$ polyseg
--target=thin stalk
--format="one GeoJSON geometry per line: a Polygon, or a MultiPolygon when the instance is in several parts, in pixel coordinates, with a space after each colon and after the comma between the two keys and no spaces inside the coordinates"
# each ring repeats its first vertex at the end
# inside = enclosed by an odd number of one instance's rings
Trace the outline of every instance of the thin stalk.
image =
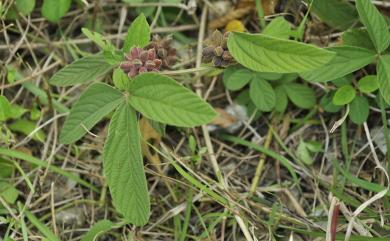
{"type": "MultiPolygon", "coordinates": [[[[266,156],[264,152],[260,155],[260,159],[256,169],[255,175],[252,181],[252,183],[250,189],[250,196],[251,196],[255,193],[261,176],[265,162],[265,160],[266,156]]],[[[263,147],[268,149],[271,143],[272,139],[272,128],[269,128],[267,133],[264,145],[265,146],[263,147]]]]}
{"type": "Polygon", "coordinates": [[[264,15],[264,11],[262,5],[262,0],[255,0],[257,13],[259,18],[259,23],[261,28],[264,29],[266,25],[264,15]]]}

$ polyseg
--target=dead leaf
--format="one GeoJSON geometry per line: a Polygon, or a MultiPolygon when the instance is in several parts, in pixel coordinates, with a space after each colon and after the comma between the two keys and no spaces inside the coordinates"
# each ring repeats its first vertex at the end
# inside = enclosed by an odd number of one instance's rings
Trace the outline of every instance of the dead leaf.
{"type": "Polygon", "coordinates": [[[223,109],[219,108],[213,108],[220,114],[210,123],[222,128],[227,128],[237,122],[237,118],[232,115],[228,113],[223,109]]]}
{"type": "Polygon", "coordinates": [[[249,7],[245,7],[247,8],[234,9],[229,11],[223,16],[219,18],[213,19],[213,20],[209,22],[208,27],[209,30],[215,30],[215,29],[224,27],[230,21],[235,19],[239,19],[245,16],[255,8],[249,7]]]}
{"type": "Polygon", "coordinates": [[[148,145],[150,144],[157,148],[160,144],[161,140],[161,135],[154,129],[146,118],[141,118],[139,122],[140,130],[143,140],[141,143],[142,152],[143,156],[147,158],[156,169],[160,172],[161,170],[161,161],[159,155],[148,145]]]}
{"type": "MultiPolygon", "coordinates": [[[[279,1],[280,0],[261,0],[264,13],[265,16],[271,15],[275,13],[275,8],[277,5],[279,1]]],[[[240,8],[245,8],[250,7],[254,9],[256,8],[256,5],[255,0],[240,0],[237,6],[238,10],[240,8]]]]}

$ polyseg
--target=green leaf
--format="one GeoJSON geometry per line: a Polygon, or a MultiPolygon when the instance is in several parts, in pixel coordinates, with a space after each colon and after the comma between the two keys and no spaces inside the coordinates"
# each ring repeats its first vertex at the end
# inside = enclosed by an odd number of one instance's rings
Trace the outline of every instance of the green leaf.
{"type": "MultiPolygon", "coordinates": [[[[22,83],[22,86],[30,92],[34,94],[39,100],[39,102],[47,106],[49,106],[49,103],[47,93],[42,89],[31,82],[24,82],[26,83],[22,83]]],[[[52,96],[51,97],[51,103],[55,110],[56,110],[60,113],[64,113],[69,112],[69,110],[66,106],[62,104],[58,101],[52,96]]]]}
{"type": "Polygon", "coordinates": [[[49,83],[58,86],[68,86],[78,84],[85,83],[89,81],[93,81],[97,78],[105,74],[114,67],[106,62],[104,58],[100,53],[96,55],[90,56],[79,59],[68,65],[57,72],[50,78],[49,83]]]}
{"type": "Polygon", "coordinates": [[[385,19],[373,4],[368,0],[356,0],[356,7],[362,22],[367,29],[369,35],[377,51],[380,53],[387,49],[390,44],[390,35],[387,24],[385,19]]]}
{"type": "Polygon", "coordinates": [[[383,55],[385,56],[380,56],[379,61],[377,65],[377,72],[379,87],[382,96],[387,103],[390,104],[390,55],[383,55]]]}
{"type": "Polygon", "coordinates": [[[262,33],[266,35],[282,39],[287,39],[290,37],[291,33],[291,24],[287,21],[283,18],[285,17],[279,16],[281,17],[274,18],[266,27],[263,31],[262,33]]]}
{"type": "Polygon", "coordinates": [[[315,92],[309,87],[301,84],[293,83],[288,83],[290,84],[285,84],[283,85],[284,89],[287,94],[288,98],[297,106],[304,109],[308,109],[313,107],[316,103],[316,99],[315,92]]]}
{"type": "Polygon", "coordinates": [[[345,30],[355,24],[358,20],[358,15],[354,7],[346,0],[316,0],[312,1],[306,0],[306,2],[312,2],[312,11],[323,21],[330,26],[337,29],[341,30],[345,30]]]}
{"type": "Polygon", "coordinates": [[[274,108],[276,101],[275,92],[271,85],[265,80],[258,78],[254,78],[250,83],[250,87],[249,91],[250,97],[252,101],[259,110],[264,111],[270,111],[274,108]]]}
{"type": "Polygon", "coordinates": [[[127,89],[127,87],[130,81],[130,79],[124,72],[121,68],[116,68],[113,72],[113,78],[112,76],[113,82],[115,87],[121,90],[123,90],[127,89]]]}
{"type": "Polygon", "coordinates": [[[350,107],[349,116],[352,122],[359,125],[364,123],[367,119],[369,115],[369,104],[367,98],[363,96],[356,96],[352,102],[350,103],[350,107]]]}
{"type": "Polygon", "coordinates": [[[335,54],[329,51],[310,45],[288,40],[284,40],[261,34],[251,34],[234,32],[229,35],[228,45],[229,50],[234,58],[241,64],[246,67],[255,71],[262,72],[292,73],[303,72],[319,68],[331,60],[335,54]]]}
{"type": "Polygon", "coordinates": [[[16,0],[15,3],[15,5],[17,9],[21,14],[26,15],[30,14],[33,10],[35,6],[35,0],[16,0]]]}
{"type": "Polygon", "coordinates": [[[320,82],[324,82],[336,79],[342,77],[359,69],[367,65],[373,61],[375,57],[375,53],[363,48],[348,46],[341,46],[337,47],[332,47],[327,49],[334,52],[337,54],[335,58],[325,65],[319,68],[312,71],[300,73],[301,77],[308,81],[320,82]]]}
{"type": "Polygon", "coordinates": [[[371,41],[371,40],[366,29],[352,29],[343,33],[342,37],[342,41],[344,45],[354,46],[371,50],[375,50],[375,47],[371,41]]]}
{"type": "Polygon", "coordinates": [[[148,118],[163,123],[183,127],[192,127],[210,122],[217,115],[210,105],[205,102],[195,94],[178,83],[172,78],[154,73],[145,73],[137,76],[129,85],[129,99],[130,103],[136,110],[140,112],[148,118]]]}
{"type": "Polygon", "coordinates": [[[69,115],[66,119],[60,134],[60,142],[64,144],[69,144],[78,140],[100,120],[118,106],[124,99],[122,93],[110,86],[102,83],[95,83],[82,93],[79,100],[74,105],[71,110],[69,115]]]}
{"type": "Polygon", "coordinates": [[[356,92],[354,88],[350,85],[345,85],[338,89],[337,89],[332,101],[334,105],[340,106],[345,105],[351,102],[355,98],[356,94],[356,92]]]}
{"type": "Polygon", "coordinates": [[[276,111],[282,113],[286,110],[288,104],[288,100],[287,95],[283,87],[284,86],[277,86],[275,89],[275,98],[276,96],[275,109],[276,111]]]}
{"type": "Polygon", "coordinates": [[[333,93],[329,94],[328,94],[322,97],[320,101],[320,104],[322,107],[326,112],[335,113],[339,111],[342,107],[343,106],[337,106],[332,103],[333,95],[333,93]]]}
{"type": "Polygon", "coordinates": [[[29,221],[45,236],[48,240],[53,241],[60,241],[60,239],[56,237],[56,235],[48,228],[46,224],[42,223],[34,214],[27,210],[24,210],[24,212],[29,221]]]}
{"type": "Polygon", "coordinates": [[[44,0],[43,3],[41,10],[42,15],[49,21],[52,22],[56,22],[60,20],[68,11],[70,7],[71,3],[71,0],[44,0]]]}
{"type": "Polygon", "coordinates": [[[116,65],[120,63],[122,61],[123,57],[123,53],[120,53],[122,52],[116,50],[115,46],[108,40],[107,40],[99,33],[91,31],[90,30],[86,28],[82,28],[82,32],[91,40],[99,46],[103,51],[103,55],[105,59],[106,62],[112,65],[116,65]]]}
{"type": "Polygon", "coordinates": [[[90,30],[86,28],[82,28],[82,31],[84,35],[85,35],[91,40],[98,45],[101,49],[105,50],[109,50],[115,47],[99,33],[91,31],[90,30]]]}
{"type": "Polygon", "coordinates": [[[5,96],[1,95],[0,96],[0,121],[5,121],[9,119],[16,119],[21,117],[27,110],[17,105],[12,105],[5,96]]]}
{"type": "Polygon", "coordinates": [[[305,142],[301,139],[296,151],[296,154],[299,159],[305,164],[308,165],[312,165],[314,162],[314,160],[310,151],[307,146],[306,142],[305,142]]]}
{"type": "Polygon", "coordinates": [[[126,52],[130,51],[131,48],[135,46],[142,48],[146,46],[149,43],[150,39],[150,28],[148,23],[144,14],[141,13],[132,23],[128,29],[127,35],[124,43],[123,50],[126,52]]]}
{"type": "Polygon", "coordinates": [[[148,190],[144,171],[140,140],[140,134],[136,112],[127,102],[123,102],[114,113],[109,128],[107,141],[104,146],[104,173],[110,190],[114,205],[118,212],[122,214],[126,220],[135,225],[143,225],[147,223],[150,213],[150,204],[148,190]]]}
{"type": "Polygon", "coordinates": [[[223,79],[225,87],[229,90],[234,91],[238,90],[244,87],[245,85],[249,83],[253,76],[253,72],[247,69],[243,68],[236,70],[232,73],[230,74],[226,74],[226,72],[224,72],[223,79]]]}
{"type": "MultiPolygon", "coordinates": [[[[35,123],[24,119],[18,119],[18,120],[11,124],[9,127],[12,131],[19,132],[24,134],[27,136],[31,134],[37,127],[35,123]]],[[[32,139],[39,141],[43,143],[45,141],[46,137],[45,133],[41,130],[39,130],[32,135],[32,139]]]]}
{"type": "Polygon", "coordinates": [[[376,75],[368,75],[366,76],[365,76],[358,81],[358,87],[361,92],[366,93],[370,93],[375,91],[379,88],[378,79],[376,75]]]}
{"type": "Polygon", "coordinates": [[[97,240],[96,237],[112,229],[114,225],[114,223],[113,223],[109,220],[103,219],[105,220],[101,220],[94,224],[88,232],[82,237],[80,241],[93,241],[97,240]]]}
{"type": "Polygon", "coordinates": [[[0,195],[7,203],[14,204],[17,199],[19,195],[19,191],[12,185],[6,182],[0,182],[0,195]]]}

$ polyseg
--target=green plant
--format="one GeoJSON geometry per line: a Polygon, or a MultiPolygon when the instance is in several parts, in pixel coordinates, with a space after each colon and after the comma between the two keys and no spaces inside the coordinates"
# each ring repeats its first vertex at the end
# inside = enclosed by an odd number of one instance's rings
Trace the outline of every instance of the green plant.
{"type": "Polygon", "coordinates": [[[217,115],[212,108],[195,94],[178,83],[170,77],[159,74],[156,68],[147,69],[148,53],[153,55],[152,59],[156,59],[155,53],[149,50],[144,53],[142,49],[150,43],[150,29],[145,17],[141,14],[134,21],[130,27],[122,50],[118,50],[100,34],[83,29],[84,34],[93,41],[102,49],[102,53],[82,58],[65,67],[52,76],[50,83],[59,86],[66,86],[85,83],[95,80],[114,69],[113,80],[115,87],[102,83],[93,83],[81,94],[80,98],[74,105],[66,119],[60,134],[60,141],[65,144],[71,144],[83,137],[94,125],[107,115],[114,111],[109,127],[107,139],[104,146],[104,160],[103,164],[104,172],[111,194],[114,205],[127,221],[136,225],[142,225],[147,222],[150,214],[150,205],[141,152],[140,135],[137,112],[155,122],[182,127],[191,127],[207,123],[217,115]],[[135,50],[137,56],[133,56],[135,50]],[[146,58],[144,64],[142,58],[146,58]]]}
{"type": "MultiPolygon", "coordinates": [[[[366,94],[374,93],[379,87],[381,95],[388,104],[390,103],[390,56],[388,50],[390,43],[390,36],[385,19],[370,1],[356,0],[356,13],[366,29],[351,29],[343,34],[343,44],[322,49],[309,45],[285,39],[294,35],[289,26],[282,19],[275,19],[265,28],[262,34],[231,33],[228,42],[229,50],[235,60],[246,68],[236,67],[236,71],[226,70],[224,74],[224,84],[230,90],[237,90],[250,83],[249,95],[256,106],[260,111],[284,110],[287,102],[286,94],[291,101],[300,108],[311,108],[315,102],[315,97],[313,91],[304,85],[284,88],[279,87],[280,83],[274,82],[266,77],[271,73],[297,73],[305,80],[312,82],[326,82],[330,81],[336,85],[336,91],[331,91],[321,99],[320,103],[326,111],[333,112],[339,111],[341,106],[349,105],[349,116],[354,123],[361,124],[366,120],[369,114],[369,101],[366,94]],[[362,76],[354,87],[354,78],[351,74],[376,61],[377,75],[362,76]]],[[[321,16],[327,17],[326,10],[337,5],[334,1],[324,4],[315,1],[312,10],[321,16]]],[[[343,22],[339,19],[332,19],[328,18],[329,25],[336,25],[343,22]]],[[[350,12],[355,12],[348,4],[343,2],[338,4],[350,12]]],[[[348,21],[354,19],[351,14],[348,21]]],[[[339,29],[346,29],[344,25],[339,29]]]]}

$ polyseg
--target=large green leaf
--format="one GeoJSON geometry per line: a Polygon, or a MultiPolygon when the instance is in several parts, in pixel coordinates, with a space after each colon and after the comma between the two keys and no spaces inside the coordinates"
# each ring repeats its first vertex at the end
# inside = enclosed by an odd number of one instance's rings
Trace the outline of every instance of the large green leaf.
{"type": "Polygon", "coordinates": [[[229,50],[234,58],[241,64],[250,69],[260,72],[294,73],[307,71],[319,68],[331,60],[335,54],[329,51],[310,45],[289,40],[285,40],[276,38],[261,34],[251,34],[235,32],[229,35],[228,44],[229,50]]]}
{"type": "Polygon", "coordinates": [[[389,104],[390,104],[390,55],[380,56],[379,61],[377,67],[377,72],[379,87],[381,93],[385,101],[389,104]]]}
{"type": "Polygon", "coordinates": [[[351,4],[346,0],[316,0],[312,1],[310,0],[306,0],[306,2],[311,2],[312,6],[312,11],[323,21],[330,26],[337,29],[341,30],[345,30],[355,24],[358,20],[358,15],[352,4],[351,4]]]}
{"type": "Polygon", "coordinates": [[[128,29],[127,35],[125,39],[123,50],[126,52],[130,51],[130,49],[134,46],[140,47],[142,48],[146,46],[149,43],[150,39],[150,28],[148,23],[144,14],[141,13],[132,23],[130,27],[128,29]]]}
{"type": "Polygon", "coordinates": [[[337,54],[335,58],[325,65],[317,69],[308,72],[300,73],[301,77],[309,81],[320,82],[324,82],[336,79],[342,77],[367,65],[373,61],[375,57],[375,53],[366,49],[350,46],[340,46],[336,47],[332,47],[327,49],[334,52],[337,54]]]}
{"type": "Polygon", "coordinates": [[[50,78],[49,83],[58,86],[68,86],[95,80],[97,78],[105,74],[114,67],[106,62],[102,54],[98,54],[91,56],[85,57],[75,61],[69,65],[68,65],[57,72],[50,78]]]}
{"type": "Polygon", "coordinates": [[[304,109],[308,109],[313,107],[316,103],[316,99],[315,92],[309,87],[301,84],[293,83],[289,83],[283,85],[285,91],[289,99],[297,106],[304,109]]]}
{"type": "Polygon", "coordinates": [[[390,34],[388,30],[388,26],[385,19],[377,9],[371,2],[370,0],[356,0],[356,7],[362,22],[365,26],[372,41],[375,46],[376,50],[380,53],[387,49],[390,44],[390,34]]]}
{"type": "Polygon", "coordinates": [[[176,82],[172,78],[154,73],[145,73],[137,76],[129,85],[129,99],[130,103],[136,110],[140,112],[148,118],[159,122],[182,127],[192,127],[207,123],[216,117],[216,112],[205,102],[192,92],[176,82]]]}
{"type": "Polygon", "coordinates": [[[118,106],[124,99],[122,93],[110,86],[102,83],[95,83],[88,88],[81,96],[79,100],[74,105],[71,110],[69,115],[66,119],[60,134],[60,142],[67,144],[73,143],[78,140],[100,120],[118,106]]]}
{"type": "Polygon", "coordinates": [[[49,21],[52,22],[56,22],[60,20],[68,11],[70,7],[71,3],[71,0],[44,0],[41,10],[42,15],[49,21]]]}
{"type": "Polygon", "coordinates": [[[259,110],[264,111],[270,111],[274,108],[276,100],[275,93],[274,89],[272,87],[267,81],[260,78],[255,78],[251,80],[249,93],[252,101],[259,110]]]}
{"type": "Polygon", "coordinates": [[[126,220],[136,225],[143,225],[147,223],[150,213],[150,204],[146,179],[144,171],[140,140],[140,134],[136,112],[127,102],[123,102],[114,113],[109,128],[107,140],[104,147],[104,172],[111,194],[115,208],[123,215],[126,220]]]}

